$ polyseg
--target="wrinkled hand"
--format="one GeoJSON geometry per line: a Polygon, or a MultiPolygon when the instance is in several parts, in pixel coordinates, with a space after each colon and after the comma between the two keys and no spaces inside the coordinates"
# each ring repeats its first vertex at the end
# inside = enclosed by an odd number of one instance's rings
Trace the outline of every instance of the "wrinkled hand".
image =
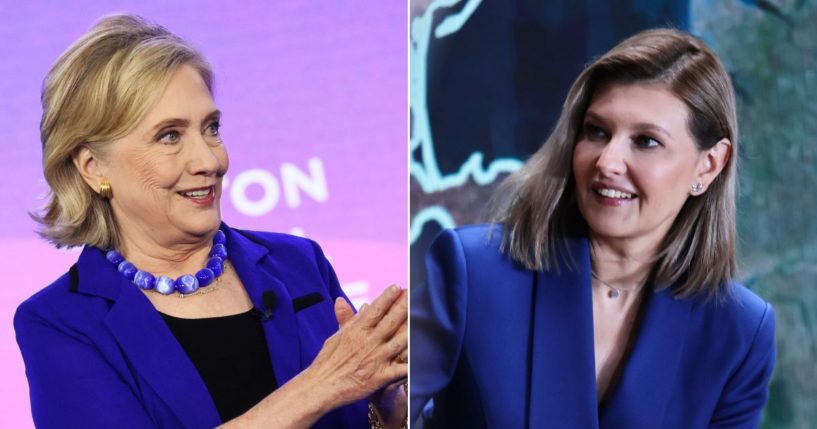
{"type": "MultiPolygon", "coordinates": [[[[401,428],[407,417],[408,401],[408,395],[404,388],[407,381],[405,378],[385,386],[372,394],[370,397],[370,401],[374,406],[380,420],[385,428],[401,428]]],[[[353,310],[346,301],[342,299],[338,299],[335,304],[335,310],[337,321],[342,328],[355,314],[353,310]]],[[[395,359],[398,363],[403,362],[407,362],[408,356],[408,351],[406,347],[395,359]]],[[[407,331],[407,319],[401,326],[400,330],[407,331]]],[[[360,310],[362,311],[368,304],[363,304],[360,310]]]]}
{"type": "Polygon", "coordinates": [[[335,310],[340,326],[338,332],[328,338],[315,360],[305,372],[312,378],[317,381],[315,385],[319,387],[329,409],[333,409],[369,396],[386,386],[402,381],[407,377],[408,364],[404,362],[398,362],[398,358],[405,355],[407,350],[407,293],[396,286],[390,286],[370,305],[362,307],[359,313],[355,314],[344,299],[338,299],[335,304],[335,310]]]}

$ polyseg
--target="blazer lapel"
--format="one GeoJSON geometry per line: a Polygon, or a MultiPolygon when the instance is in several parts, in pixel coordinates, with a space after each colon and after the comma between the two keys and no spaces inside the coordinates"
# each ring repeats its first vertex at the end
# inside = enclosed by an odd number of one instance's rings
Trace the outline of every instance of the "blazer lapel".
{"type": "Polygon", "coordinates": [[[676,382],[691,309],[691,300],[678,300],[673,297],[670,287],[658,292],[654,292],[650,295],[633,348],[617,384],[600,411],[601,427],[608,428],[628,427],[633,428],[655,428],[663,426],[663,417],[672,391],[670,387],[676,382]]]}
{"type": "MultiPolygon", "coordinates": [[[[79,282],[76,291],[104,297],[114,302],[104,322],[139,375],[143,377],[176,414],[186,427],[213,427],[221,423],[217,410],[199,374],[155,308],[139,289],[123,278],[106,259],[102,251],[88,247],[83,252],[78,263],[79,282]]],[[[274,273],[274,266],[267,260],[271,251],[266,247],[223,225],[231,261],[254,306],[261,313],[270,309],[269,317],[262,317],[270,357],[278,385],[283,385],[301,371],[304,363],[300,359],[300,341],[291,297],[286,287],[274,273]],[[275,303],[272,309],[265,308],[264,295],[271,292],[275,303]]]]}
{"type": "Polygon", "coordinates": [[[97,248],[85,248],[78,264],[79,279],[78,292],[96,294],[114,301],[110,310],[103,321],[120,346],[127,359],[138,374],[146,380],[159,396],[177,416],[184,426],[190,428],[217,426],[221,421],[211,397],[193,364],[151,303],[137,287],[122,277],[97,248]]]}
{"type": "Polygon", "coordinates": [[[229,228],[223,228],[227,233],[230,258],[255,308],[268,315],[262,316],[264,330],[275,377],[279,386],[290,380],[301,371],[305,363],[301,361],[301,348],[298,328],[292,303],[292,298],[286,286],[275,273],[274,264],[270,261],[271,255],[275,250],[250,239],[251,236],[229,228]],[[271,302],[275,304],[270,308],[266,308],[271,302]],[[263,299],[265,295],[272,298],[263,299]]]}
{"type": "Polygon", "coordinates": [[[592,304],[590,292],[589,252],[586,240],[567,241],[578,269],[570,270],[566,259],[561,259],[561,273],[550,271],[538,273],[535,281],[530,397],[530,427],[567,427],[594,428],[598,427],[595,379],[592,304]]]}

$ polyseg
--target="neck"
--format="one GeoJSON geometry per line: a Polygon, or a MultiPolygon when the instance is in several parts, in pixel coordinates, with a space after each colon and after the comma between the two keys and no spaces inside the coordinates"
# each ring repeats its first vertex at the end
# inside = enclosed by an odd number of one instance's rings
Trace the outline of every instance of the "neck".
{"type": "MultiPolygon", "coordinates": [[[[172,278],[176,278],[181,275],[194,273],[204,267],[208,259],[214,232],[201,237],[186,237],[174,242],[170,240],[161,240],[154,231],[145,231],[138,227],[120,228],[121,234],[120,253],[140,270],[147,271],[157,276],[164,275],[172,278]]],[[[162,238],[171,237],[170,233],[162,238]]]]}
{"type": "Polygon", "coordinates": [[[593,274],[607,286],[623,290],[631,290],[642,287],[652,267],[657,250],[657,244],[640,240],[631,240],[617,239],[613,240],[595,236],[591,232],[590,245],[593,274]]]}

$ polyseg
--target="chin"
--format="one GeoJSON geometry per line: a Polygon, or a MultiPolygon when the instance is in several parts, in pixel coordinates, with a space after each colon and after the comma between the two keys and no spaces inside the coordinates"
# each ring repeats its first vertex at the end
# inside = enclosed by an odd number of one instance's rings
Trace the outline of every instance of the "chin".
{"type": "Polygon", "coordinates": [[[220,216],[214,216],[206,219],[202,217],[198,219],[184,219],[182,224],[180,225],[181,229],[192,235],[199,236],[203,236],[212,233],[219,228],[221,221],[220,216]]]}
{"type": "Polygon", "coordinates": [[[623,238],[631,235],[631,229],[626,227],[619,222],[606,219],[603,221],[588,219],[586,221],[590,233],[598,237],[615,238],[623,238]]]}

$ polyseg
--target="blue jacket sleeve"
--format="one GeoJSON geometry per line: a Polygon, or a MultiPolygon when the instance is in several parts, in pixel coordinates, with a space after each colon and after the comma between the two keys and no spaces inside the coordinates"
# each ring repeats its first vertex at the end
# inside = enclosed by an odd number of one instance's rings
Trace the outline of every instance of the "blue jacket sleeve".
{"type": "Polygon", "coordinates": [[[775,344],[774,340],[775,320],[774,311],[770,305],[766,303],[766,307],[747,353],[741,364],[730,378],[721,395],[710,424],[710,428],[725,429],[754,429],[760,426],[761,415],[768,396],[768,383],[771,376],[775,361],[775,344]]]}
{"type": "Polygon", "coordinates": [[[310,240],[315,254],[315,260],[322,277],[328,288],[329,294],[333,302],[339,297],[344,298],[354,310],[353,305],[342,289],[336,274],[332,266],[325,256],[320,246],[315,242],[310,240]]]}
{"type": "MultiPolygon", "coordinates": [[[[367,414],[368,408],[368,399],[362,399],[339,409],[333,410],[312,427],[314,428],[339,427],[339,422],[344,422],[344,427],[364,428],[368,426],[367,414]]],[[[329,295],[334,305],[334,300],[340,297],[346,300],[353,309],[355,308],[342,289],[336,274],[331,264],[325,256],[320,246],[315,242],[310,240],[315,254],[315,261],[321,276],[328,288],[329,295]]],[[[333,314],[332,319],[333,329],[339,329],[333,314]]]]}
{"type": "Polygon", "coordinates": [[[49,319],[43,315],[42,303],[26,302],[19,307],[14,318],[17,341],[22,352],[28,379],[33,419],[37,428],[151,428],[156,426],[132,390],[120,378],[104,359],[93,344],[82,334],[49,319]]]}
{"type": "Polygon", "coordinates": [[[446,230],[441,233],[432,244],[426,256],[427,283],[412,286],[410,297],[410,323],[411,335],[410,358],[410,418],[413,423],[417,422],[420,414],[435,394],[447,386],[453,375],[457,365],[463,340],[465,325],[468,279],[465,254],[456,231],[446,230]]]}

